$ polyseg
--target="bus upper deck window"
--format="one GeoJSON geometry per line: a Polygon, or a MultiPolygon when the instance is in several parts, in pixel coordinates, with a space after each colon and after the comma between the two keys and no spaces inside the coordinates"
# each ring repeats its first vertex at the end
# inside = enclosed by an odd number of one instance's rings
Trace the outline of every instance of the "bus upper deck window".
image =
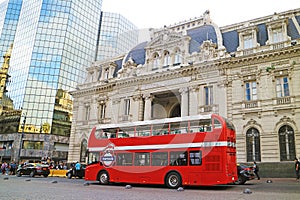
{"type": "Polygon", "coordinates": [[[222,128],[222,124],[221,123],[218,119],[214,119],[214,128],[222,128]]]}

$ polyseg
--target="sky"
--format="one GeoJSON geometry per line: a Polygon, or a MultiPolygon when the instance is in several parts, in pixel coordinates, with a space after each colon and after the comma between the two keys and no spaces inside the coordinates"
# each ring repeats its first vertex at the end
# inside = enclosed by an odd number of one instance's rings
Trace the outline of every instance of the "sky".
{"type": "Polygon", "coordinates": [[[120,13],[139,28],[161,28],[165,25],[167,26],[193,18],[202,16],[205,11],[209,10],[212,21],[220,27],[253,19],[274,14],[274,12],[281,12],[293,9],[300,8],[300,0],[252,0],[248,1],[238,0],[182,0],[135,0],[103,0],[103,4],[102,7],[103,11],[110,12],[120,13]]]}
{"type": "MultiPolygon", "coordinates": [[[[274,14],[274,12],[281,12],[293,9],[300,8],[300,0],[252,0],[248,1],[238,0],[182,0],[184,1],[178,0],[103,0],[102,10],[108,12],[120,13],[139,28],[161,28],[165,25],[167,26],[193,18],[202,16],[205,11],[209,10],[212,21],[221,27],[222,26],[229,25],[257,18],[274,14]]],[[[1,4],[4,0],[0,0],[1,4]]]]}

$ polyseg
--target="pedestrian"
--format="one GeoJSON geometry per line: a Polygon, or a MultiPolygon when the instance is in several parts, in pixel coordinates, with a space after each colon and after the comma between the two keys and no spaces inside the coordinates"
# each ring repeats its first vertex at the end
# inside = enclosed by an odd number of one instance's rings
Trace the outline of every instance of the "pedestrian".
{"type": "Polygon", "coordinates": [[[2,162],[1,169],[3,176],[6,172],[6,169],[7,165],[5,161],[3,164],[2,162]]]}
{"type": "Polygon", "coordinates": [[[79,175],[81,167],[81,164],[77,161],[75,165],[75,177],[79,175]]]}
{"type": "Polygon", "coordinates": [[[254,160],[253,165],[253,170],[255,174],[256,175],[258,180],[260,180],[260,177],[258,173],[259,172],[259,168],[256,162],[254,160]]]}
{"type": "Polygon", "coordinates": [[[300,163],[296,157],[295,158],[294,160],[295,164],[295,169],[294,167],[296,176],[296,181],[299,181],[299,175],[300,167],[300,163]]]}

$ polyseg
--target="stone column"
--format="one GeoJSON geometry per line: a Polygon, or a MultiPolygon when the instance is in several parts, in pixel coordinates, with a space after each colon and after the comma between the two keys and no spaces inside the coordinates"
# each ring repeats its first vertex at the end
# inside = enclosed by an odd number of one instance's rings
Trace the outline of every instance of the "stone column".
{"type": "Polygon", "coordinates": [[[184,87],[186,88],[183,88],[179,89],[179,91],[181,94],[181,115],[182,117],[190,115],[189,114],[189,110],[188,112],[189,106],[189,101],[188,92],[188,88],[184,87]]]}
{"type": "Polygon", "coordinates": [[[198,98],[199,86],[192,86],[188,89],[190,90],[189,97],[189,114],[192,115],[197,115],[198,113],[198,98]]]}
{"type": "Polygon", "coordinates": [[[144,116],[143,107],[144,103],[143,102],[143,96],[139,94],[138,95],[134,95],[133,97],[134,105],[133,112],[134,110],[133,118],[134,116],[133,121],[142,121],[144,116]]]}
{"type": "Polygon", "coordinates": [[[144,120],[149,120],[151,119],[152,109],[152,105],[153,95],[149,94],[144,94],[143,96],[145,99],[145,103],[144,116],[144,120]]]}

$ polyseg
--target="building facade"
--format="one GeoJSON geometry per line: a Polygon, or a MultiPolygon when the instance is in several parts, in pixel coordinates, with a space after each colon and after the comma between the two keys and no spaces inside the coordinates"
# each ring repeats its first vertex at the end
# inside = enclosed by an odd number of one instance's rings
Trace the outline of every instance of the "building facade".
{"type": "Polygon", "coordinates": [[[237,139],[237,154],[238,162],[283,163],[292,163],[295,156],[300,156],[300,133],[299,128],[300,116],[299,91],[300,77],[300,9],[288,11],[219,28],[211,19],[208,10],[201,17],[152,31],[151,40],[138,45],[125,55],[101,62],[96,62],[88,68],[87,83],[78,85],[77,90],[73,91],[74,103],[73,117],[68,160],[78,160],[85,161],[87,140],[93,127],[99,124],[104,124],[166,118],[201,114],[216,113],[224,116],[233,121],[236,127],[237,139]]]}
{"type": "MultiPolygon", "coordinates": [[[[43,157],[53,157],[62,159],[66,159],[68,150],[68,144],[71,124],[72,106],[71,97],[67,92],[76,87],[77,82],[83,82],[85,77],[85,72],[84,68],[92,63],[95,59],[95,55],[99,26],[102,1],[86,1],[82,2],[74,1],[56,1],[34,0],[25,1],[9,0],[2,4],[8,4],[5,17],[9,19],[8,15],[16,5],[22,4],[20,12],[15,15],[17,22],[17,26],[8,31],[8,29],[1,34],[13,35],[13,47],[9,64],[9,69],[8,74],[11,80],[6,84],[7,92],[7,96],[13,100],[14,109],[18,110],[22,110],[18,131],[19,133],[24,132],[22,140],[22,145],[12,145],[16,148],[21,146],[20,157],[23,159],[40,159],[43,157]],[[62,98],[67,101],[59,101],[57,97],[62,98]],[[82,15],[83,12],[89,13],[89,15],[82,15]],[[62,107],[57,110],[57,106],[62,107]]],[[[20,158],[12,153],[11,158],[16,160],[20,158]]],[[[6,38],[1,38],[1,42],[7,43],[6,38]]]]}
{"type": "MultiPolygon", "coordinates": [[[[101,16],[102,0],[98,1],[87,0],[89,1],[64,0],[60,1],[32,0],[25,1],[19,0],[7,0],[0,4],[0,51],[4,57],[11,45],[10,58],[7,67],[5,90],[5,96],[12,100],[13,109],[22,112],[15,116],[19,121],[15,132],[6,132],[6,119],[5,115],[0,123],[4,127],[0,134],[0,147],[9,145],[12,150],[8,153],[7,149],[0,150],[4,156],[0,160],[37,160],[43,157],[50,157],[55,160],[66,160],[67,158],[72,117],[73,102],[69,91],[74,90],[77,84],[85,82],[86,74],[86,67],[91,65],[96,60],[98,47],[106,44],[99,44],[99,39],[102,32],[101,28],[102,20],[106,18],[101,16]]],[[[110,27],[125,27],[136,28],[124,18],[110,25],[110,27]]],[[[116,49],[130,48],[137,43],[137,36],[132,35],[131,40],[120,48],[116,45],[116,49]]],[[[118,37],[114,37],[110,40],[118,45],[123,33],[119,33],[118,37]]],[[[3,57],[1,63],[5,63],[3,57]]]]}
{"type": "Polygon", "coordinates": [[[138,44],[138,36],[137,27],[122,15],[117,13],[101,12],[101,23],[99,36],[99,40],[97,48],[97,55],[96,60],[98,61],[111,58],[118,55],[123,54],[131,49],[138,44]]]}
{"type": "Polygon", "coordinates": [[[4,60],[3,56],[4,56],[6,52],[14,40],[17,27],[21,10],[23,0],[7,0],[0,4],[0,55],[1,55],[0,59],[0,63],[2,64],[4,60]]]}

